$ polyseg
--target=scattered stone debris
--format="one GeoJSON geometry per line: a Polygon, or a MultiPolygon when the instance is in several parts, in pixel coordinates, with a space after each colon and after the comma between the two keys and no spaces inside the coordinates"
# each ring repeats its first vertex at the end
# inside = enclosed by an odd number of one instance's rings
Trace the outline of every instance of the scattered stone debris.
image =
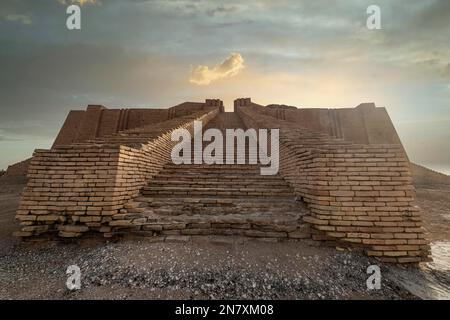
{"type": "MultiPolygon", "coordinates": [[[[259,241],[228,245],[185,243],[150,243],[143,241],[129,241],[125,240],[117,243],[69,244],[28,244],[16,245],[0,256],[1,271],[0,276],[0,298],[65,299],[121,299],[125,298],[166,299],[353,299],[357,298],[372,299],[414,299],[415,297],[399,287],[395,282],[383,278],[382,290],[367,290],[367,267],[377,261],[352,252],[311,246],[306,243],[267,243],[259,241]],[[82,289],[78,291],[69,291],[65,284],[67,279],[66,270],[69,265],[77,265],[81,270],[82,289]]],[[[390,271],[387,267],[381,265],[382,273],[390,271]]]]}

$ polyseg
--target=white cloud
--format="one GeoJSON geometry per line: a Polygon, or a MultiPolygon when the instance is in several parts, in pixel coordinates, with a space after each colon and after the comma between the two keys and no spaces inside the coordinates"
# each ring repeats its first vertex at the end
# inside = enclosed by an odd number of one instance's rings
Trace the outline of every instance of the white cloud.
{"type": "Polygon", "coordinates": [[[213,82],[219,79],[225,78],[232,77],[238,74],[244,67],[244,60],[240,53],[233,53],[219,65],[216,66],[211,69],[207,66],[200,65],[193,69],[190,76],[189,81],[192,83],[199,85],[208,85],[213,82]]]}

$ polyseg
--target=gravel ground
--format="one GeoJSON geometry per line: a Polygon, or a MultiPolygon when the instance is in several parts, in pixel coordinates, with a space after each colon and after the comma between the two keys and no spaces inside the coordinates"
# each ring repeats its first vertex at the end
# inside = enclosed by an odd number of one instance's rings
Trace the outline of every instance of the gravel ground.
{"type": "MultiPolygon", "coordinates": [[[[232,244],[226,241],[213,243],[151,243],[147,241],[123,240],[117,243],[53,244],[15,245],[9,252],[0,256],[0,299],[7,299],[203,299],[407,299],[415,298],[392,281],[383,277],[381,290],[366,290],[367,266],[377,262],[356,253],[314,246],[307,243],[267,243],[259,241],[252,241],[241,244],[232,244]],[[65,286],[67,267],[73,264],[81,268],[82,289],[71,293],[65,286]]],[[[390,270],[382,266],[382,276],[390,270]]]]}

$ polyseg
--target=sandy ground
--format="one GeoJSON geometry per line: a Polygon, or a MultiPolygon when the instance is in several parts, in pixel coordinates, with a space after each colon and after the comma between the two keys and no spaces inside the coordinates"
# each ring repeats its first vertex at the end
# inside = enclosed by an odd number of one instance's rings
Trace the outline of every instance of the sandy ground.
{"type": "Polygon", "coordinates": [[[18,207],[20,198],[20,194],[26,183],[26,179],[21,177],[4,177],[0,179],[0,253],[4,251],[4,249],[9,247],[18,241],[12,237],[11,231],[17,230],[19,227],[19,223],[13,218],[18,207]]]}
{"type": "Polygon", "coordinates": [[[380,263],[357,253],[322,247],[313,242],[272,243],[215,237],[206,242],[202,239],[192,243],[164,243],[147,240],[127,239],[116,242],[86,240],[76,243],[21,243],[10,234],[19,227],[13,217],[24,181],[20,179],[0,182],[0,299],[224,299],[417,299],[450,299],[450,234],[449,225],[450,201],[450,187],[418,187],[418,203],[425,211],[425,226],[430,232],[434,261],[424,265],[419,269],[381,265],[382,275],[382,290],[368,290],[366,286],[366,270],[369,265],[380,263]],[[82,287],[79,291],[68,291],[65,284],[67,279],[66,268],[73,264],[80,267],[82,287]]]}
{"type": "Polygon", "coordinates": [[[416,191],[418,200],[418,204],[424,213],[424,226],[429,231],[428,238],[433,241],[450,241],[450,186],[417,186],[416,191]]]}

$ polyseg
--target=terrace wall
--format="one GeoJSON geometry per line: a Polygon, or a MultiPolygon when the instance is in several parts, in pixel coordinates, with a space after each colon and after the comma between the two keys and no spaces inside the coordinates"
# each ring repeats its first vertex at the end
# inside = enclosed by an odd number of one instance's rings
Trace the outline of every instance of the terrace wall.
{"type": "Polygon", "coordinates": [[[263,112],[264,107],[249,102],[236,107],[237,112],[249,128],[280,128],[280,173],[294,188],[296,195],[304,201],[312,213],[304,219],[316,232],[312,235],[315,240],[331,241],[336,244],[360,247],[370,256],[375,256],[387,262],[412,263],[428,260],[430,249],[424,234],[420,212],[414,204],[415,196],[408,159],[401,144],[356,144],[321,133],[311,131],[292,122],[269,116],[263,112]]]}
{"type": "Polygon", "coordinates": [[[393,144],[402,144],[385,108],[375,107],[374,103],[364,103],[354,108],[327,109],[319,108],[312,108],[300,109],[279,105],[271,105],[260,110],[265,114],[283,120],[294,122],[299,126],[316,132],[320,132],[338,138],[357,143],[370,144],[378,144],[382,143],[393,144]]]}
{"type": "Polygon", "coordinates": [[[208,99],[206,103],[186,102],[167,109],[108,109],[100,105],[89,105],[86,110],[74,110],[70,111],[52,147],[74,143],[78,143],[97,138],[106,136],[117,133],[121,131],[137,128],[192,114],[204,110],[209,107],[216,106],[212,104],[221,100],[213,99],[208,99]]]}
{"type": "Polygon", "coordinates": [[[21,223],[22,228],[16,235],[22,237],[31,237],[46,233],[57,233],[62,237],[77,237],[88,231],[106,232],[107,228],[103,229],[129,200],[138,195],[140,188],[159,171],[170,158],[170,153],[175,142],[171,141],[171,132],[177,128],[191,128],[194,120],[201,120],[206,123],[219,112],[219,108],[209,108],[185,118],[170,120],[160,123],[161,133],[152,139],[145,138],[151,128],[154,133],[155,125],[148,129],[144,128],[121,133],[121,135],[81,144],[58,146],[50,150],[36,150],[29,166],[28,175],[29,180],[23,194],[19,209],[16,216],[21,223]],[[123,143],[107,143],[121,138],[123,143]],[[135,140],[141,136],[145,136],[140,142],[135,140]],[[133,142],[127,146],[127,139],[133,142]]]}

